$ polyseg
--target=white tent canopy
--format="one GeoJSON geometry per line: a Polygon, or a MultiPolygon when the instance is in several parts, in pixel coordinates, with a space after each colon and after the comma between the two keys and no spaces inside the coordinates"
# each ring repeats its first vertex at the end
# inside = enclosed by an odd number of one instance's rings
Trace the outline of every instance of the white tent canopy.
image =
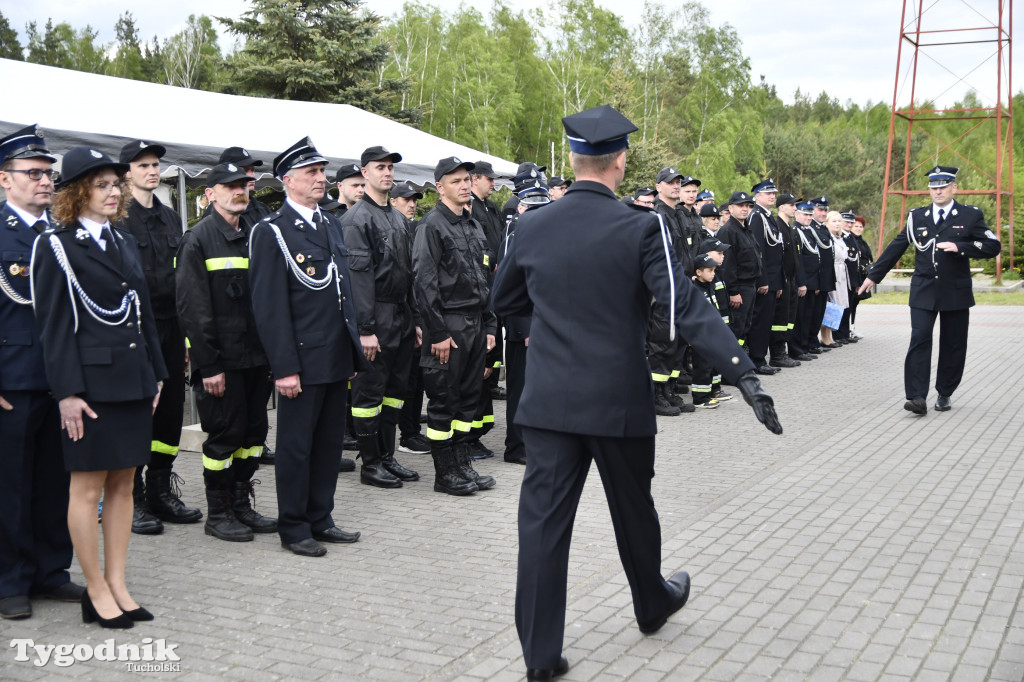
{"type": "Polygon", "coordinates": [[[181,169],[189,185],[202,186],[201,179],[227,146],[242,146],[265,164],[257,169],[269,180],[273,157],[307,135],[329,161],[328,174],[344,163],[358,162],[361,152],[371,145],[382,145],[404,157],[396,167],[396,178],[421,184],[433,181],[433,169],[439,159],[450,156],[491,162],[496,172],[511,179],[516,173],[516,164],[443,139],[349,105],[255,98],[201,91],[0,59],[0,80],[6,92],[19,94],[8,99],[0,116],[0,138],[28,124],[38,123],[51,150],[59,155],[76,145],[93,145],[116,159],[121,146],[135,138],[165,145],[164,176],[176,176],[181,169]]]}

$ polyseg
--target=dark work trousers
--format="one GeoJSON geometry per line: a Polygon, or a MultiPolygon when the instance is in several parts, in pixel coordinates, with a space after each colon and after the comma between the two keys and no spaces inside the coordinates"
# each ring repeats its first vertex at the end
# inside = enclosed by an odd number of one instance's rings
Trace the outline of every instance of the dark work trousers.
{"type": "MultiPolygon", "coordinates": [[[[203,445],[203,472],[220,472],[233,468],[233,460],[246,460],[259,457],[268,432],[267,403],[273,389],[267,365],[249,368],[225,371],[225,388],[223,396],[217,398],[206,392],[201,381],[196,382],[197,391],[197,409],[203,431],[208,435],[203,445]]],[[[240,470],[235,480],[249,480],[240,470]]],[[[224,479],[213,473],[206,479],[224,479]]]]}
{"type": "Polygon", "coordinates": [[[515,618],[527,668],[556,668],[563,647],[568,563],[573,526],[580,496],[592,462],[596,461],[606,495],[622,565],[631,588],[635,615],[639,621],[650,621],[664,613],[671,594],[661,574],[661,529],[650,488],[654,473],[655,437],[615,438],[563,433],[523,426],[527,462],[521,490],[518,514],[519,550],[515,618]]]}
{"type": "Polygon", "coordinates": [[[275,459],[279,515],[278,528],[282,542],[291,544],[309,538],[334,526],[332,514],[344,436],[344,421],[338,417],[346,413],[347,380],[323,384],[304,385],[296,398],[278,397],[278,448],[275,459]]]}
{"type": "Polygon", "coordinates": [[[61,446],[60,416],[57,403],[48,391],[3,391],[2,395],[14,408],[10,411],[0,409],[0,557],[0,598],[27,596],[32,592],[49,592],[70,581],[68,570],[72,559],[72,546],[67,526],[69,475],[65,470],[61,446]]]}
{"type": "Polygon", "coordinates": [[[681,341],[678,335],[675,339],[669,340],[670,329],[667,306],[656,304],[653,309],[648,325],[648,340],[647,347],[649,364],[651,368],[652,379],[654,383],[665,383],[670,379],[674,370],[678,372],[677,358],[681,341]]]}
{"type": "Polygon", "coordinates": [[[420,417],[422,411],[424,390],[422,370],[415,355],[420,349],[414,349],[414,359],[407,386],[407,396],[401,409],[398,424],[402,440],[419,434],[421,430],[420,417]]]}
{"type": "Polygon", "coordinates": [[[951,396],[962,380],[966,357],[969,320],[969,309],[941,311],[926,310],[911,307],[911,339],[905,362],[905,387],[907,400],[918,397],[926,398],[928,393],[934,324],[938,316],[940,328],[938,362],[935,386],[940,396],[951,396]]]}
{"type": "Polygon", "coordinates": [[[498,318],[498,331],[495,336],[495,346],[491,351],[486,354],[485,365],[493,369],[491,376],[484,380],[484,384],[483,391],[489,395],[491,390],[499,386],[500,368],[504,361],[504,350],[501,335],[501,331],[503,328],[502,320],[498,318]]]}
{"type": "Polygon", "coordinates": [[[796,288],[790,280],[784,283],[782,296],[776,299],[774,312],[771,325],[770,346],[770,359],[780,358],[787,354],[787,344],[795,324],[796,306],[796,288]]]}
{"type": "Polygon", "coordinates": [[[425,390],[428,398],[427,414],[428,418],[427,439],[433,441],[453,439],[460,441],[468,440],[478,409],[486,351],[486,341],[481,313],[444,313],[445,324],[457,348],[451,349],[447,363],[443,364],[430,353],[431,347],[425,340],[421,357],[425,390]]]}
{"type": "Polygon", "coordinates": [[[159,403],[153,417],[153,431],[151,449],[150,467],[157,469],[167,469],[171,468],[179,447],[183,422],[184,406],[185,338],[177,318],[155,320],[161,346],[161,350],[168,374],[161,391],[159,403]]]}
{"type": "Polygon", "coordinates": [[[809,351],[809,336],[812,325],[815,301],[813,291],[808,291],[806,295],[797,299],[795,325],[788,341],[789,355],[794,358],[809,351]]]}
{"type": "Polygon", "coordinates": [[[848,339],[850,336],[850,315],[851,313],[850,308],[845,308],[842,315],[839,327],[833,334],[833,339],[848,339]]]}
{"type": "Polygon", "coordinates": [[[497,374],[499,370],[494,368],[490,377],[483,381],[472,423],[470,435],[472,440],[479,440],[479,438],[488,433],[494,427],[494,414],[493,399],[490,393],[490,378],[497,374]]]}
{"type": "Polygon", "coordinates": [[[747,335],[747,351],[755,366],[761,366],[766,364],[774,314],[777,299],[775,291],[770,289],[766,294],[756,294],[754,306],[754,311],[749,331],[747,335]]]}
{"type": "Polygon", "coordinates": [[[522,427],[514,423],[515,417],[525,384],[525,374],[528,349],[524,341],[510,341],[506,341],[505,357],[507,394],[506,405],[506,432],[504,457],[509,458],[517,457],[525,452],[522,433],[522,427]]]}
{"type": "Polygon", "coordinates": [[[804,331],[805,336],[802,340],[808,349],[818,348],[821,345],[819,337],[821,325],[823,320],[828,299],[828,292],[820,291],[816,295],[809,291],[805,298],[810,305],[810,317],[808,320],[808,326],[804,331]]]}
{"type": "Polygon", "coordinates": [[[691,386],[691,391],[694,404],[697,405],[705,404],[710,400],[715,389],[714,380],[716,374],[715,370],[698,352],[694,351],[692,356],[693,366],[693,382],[691,386]]]}
{"type": "Polygon", "coordinates": [[[745,346],[753,318],[756,294],[756,285],[752,282],[747,283],[740,283],[738,287],[742,300],[741,306],[737,309],[730,307],[729,313],[730,319],[729,325],[741,345],[745,346]]]}
{"type": "Polygon", "coordinates": [[[415,336],[410,334],[404,338],[396,339],[394,344],[382,346],[372,362],[373,370],[360,372],[351,382],[351,412],[356,435],[360,436],[371,435],[380,431],[382,410],[386,408],[395,413],[390,418],[390,426],[397,422],[398,411],[402,409],[408,390],[409,376],[415,357],[414,348],[415,336]]]}

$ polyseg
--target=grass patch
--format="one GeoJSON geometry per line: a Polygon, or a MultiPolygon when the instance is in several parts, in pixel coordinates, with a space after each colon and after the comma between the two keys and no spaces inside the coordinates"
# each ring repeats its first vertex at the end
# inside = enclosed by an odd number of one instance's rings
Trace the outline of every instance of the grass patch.
{"type": "MultiPolygon", "coordinates": [[[[1008,293],[994,292],[975,292],[974,297],[978,305],[1002,305],[1006,306],[1019,305],[1024,305],[1024,291],[1016,290],[1008,293]]],[[[893,291],[875,293],[870,299],[862,301],[860,305],[881,304],[890,304],[907,305],[909,301],[909,292],[893,291]]]]}

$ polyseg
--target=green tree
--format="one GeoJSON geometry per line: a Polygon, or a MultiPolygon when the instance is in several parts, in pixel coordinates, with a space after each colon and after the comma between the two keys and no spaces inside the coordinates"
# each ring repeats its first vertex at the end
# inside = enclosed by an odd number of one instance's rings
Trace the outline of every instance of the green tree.
{"type": "Polygon", "coordinates": [[[143,71],[142,64],[143,60],[142,49],[137,28],[131,12],[125,12],[118,20],[115,25],[116,41],[116,51],[115,55],[108,65],[108,73],[115,76],[139,80],[143,80],[143,71]]]}
{"type": "Polygon", "coordinates": [[[20,61],[24,60],[24,55],[23,48],[19,40],[17,31],[12,28],[7,18],[0,11],[0,58],[6,58],[20,61]]]}
{"type": "Polygon", "coordinates": [[[380,77],[379,67],[387,61],[388,47],[376,39],[381,20],[370,12],[357,13],[362,0],[253,0],[251,9],[244,13],[241,19],[217,18],[232,33],[245,39],[245,44],[232,61],[236,85],[248,94],[299,100],[353,104],[367,110],[405,121],[416,121],[419,117],[417,110],[401,106],[402,94],[409,87],[406,81],[380,77]]]}
{"type": "Polygon", "coordinates": [[[42,33],[40,33],[35,22],[30,22],[26,28],[28,39],[28,61],[39,64],[95,73],[103,73],[108,61],[105,55],[105,46],[96,44],[97,32],[88,25],[77,31],[64,21],[56,25],[49,18],[42,33]]]}
{"type": "Polygon", "coordinates": [[[187,21],[185,29],[165,40],[162,51],[164,79],[167,84],[188,88],[201,89],[212,89],[223,61],[218,44],[217,35],[210,17],[190,15],[187,21]]]}

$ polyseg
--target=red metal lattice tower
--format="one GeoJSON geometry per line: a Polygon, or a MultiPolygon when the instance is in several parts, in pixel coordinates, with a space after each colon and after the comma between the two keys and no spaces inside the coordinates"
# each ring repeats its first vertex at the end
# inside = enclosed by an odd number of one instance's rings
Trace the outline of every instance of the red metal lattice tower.
{"type": "MultiPolygon", "coordinates": [[[[996,16],[987,16],[964,0],[929,0],[927,8],[923,0],[903,0],[896,74],[893,97],[878,243],[879,252],[885,245],[886,221],[890,198],[899,197],[899,217],[892,229],[901,230],[906,220],[908,197],[925,195],[923,171],[938,163],[972,169],[990,185],[983,188],[959,189],[957,194],[993,197],[995,206],[994,230],[1001,239],[1004,211],[1008,217],[1010,268],[1014,266],[1013,200],[1012,55],[1012,0],[995,0],[996,16]],[[978,128],[993,131],[996,149],[996,164],[983,167],[956,151],[955,144],[978,128]],[[990,106],[950,108],[920,108],[931,98],[940,99],[962,83],[979,98],[987,99],[990,106]],[[923,57],[948,74],[925,83],[919,83],[919,69],[923,57]],[[912,158],[914,136],[936,144],[935,152],[918,161],[912,158]],[[946,60],[959,49],[972,51],[985,57],[976,66],[972,60],[950,66],[946,60]],[[894,170],[893,151],[897,136],[903,135],[903,121],[906,125],[901,173],[894,170]],[[942,139],[952,121],[959,122],[958,132],[953,139],[942,139]],[[988,86],[976,87],[969,79],[985,78],[988,86]],[[909,95],[906,100],[900,97],[909,82],[909,95]],[[945,132],[935,134],[940,121],[945,132]],[[986,65],[994,58],[996,63],[994,69],[986,65]],[[967,72],[963,75],[954,72],[953,67],[967,72]],[[938,89],[955,78],[943,91],[938,89]]],[[[997,282],[1001,281],[1002,264],[1000,255],[996,263],[997,282]]],[[[972,0],[991,11],[992,0],[972,0]]]]}

